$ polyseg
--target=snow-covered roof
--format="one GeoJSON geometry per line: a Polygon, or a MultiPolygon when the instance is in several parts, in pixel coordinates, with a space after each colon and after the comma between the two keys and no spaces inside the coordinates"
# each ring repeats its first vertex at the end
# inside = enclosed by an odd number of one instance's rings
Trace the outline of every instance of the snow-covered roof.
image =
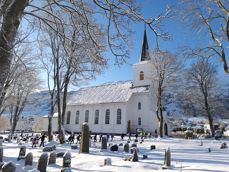
{"type": "Polygon", "coordinates": [[[132,86],[132,82],[130,81],[120,81],[118,82],[106,83],[101,85],[84,88],[82,88],[77,91],[69,98],[68,105],[74,105],[93,104],[107,103],[122,102],[127,102],[130,98],[133,93],[148,92],[148,89],[145,87],[139,87],[133,88],[132,86]]]}
{"type": "MultiPolygon", "coordinates": [[[[58,112],[55,112],[53,115],[53,117],[58,117],[58,112]]],[[[45,115],[42,117],[47,118],[48,118],[48,115],[45,115]]]]}

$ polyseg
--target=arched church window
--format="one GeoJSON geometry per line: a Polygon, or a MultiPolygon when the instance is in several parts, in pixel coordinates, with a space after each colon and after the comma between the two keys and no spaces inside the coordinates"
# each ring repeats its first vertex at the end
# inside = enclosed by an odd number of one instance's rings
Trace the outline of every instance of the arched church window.
{"type": "Polygon", "coordinates": [[[79,124],[79,119],[80,111],[78,110],[76,111],[75,124],[79,124]]]}
{"type": "Polygon", "coordinates": [[[67,114],[67,119],[66,124],[70,124],[71,112],[72,111],[68,111],[67,114]]]}
{"type": "Polygon", "coordinates": [[[121,124],[121,109],[117,109],[117,122],[115,123],[120,124],[121,124]]]}
{"type": "Polygon", "coordinates": [[[140,80],[144,80],[144,72],[142,70],[140,73],[140,77],[139,75],[140,79],[140,80]]]}
{"type": "Polygon", "coordinates": [[[88,122],[89,120],[89,110],[86,110],[85,113],[85,122],[88,122]]]}
{"type": "Polygon", "coordinates": [[[109,124],[110,118],[110,111],[111,110],[107,109],[105,115],[105,124],[109,124]]]}
{"type": "Polygon", "coordinates": [[[138,102],[138,110],[142,109],[141,108],[141,102],[138,102]]]}
{"type": "Polygon", "coordinates": [[[95,113],[94,124],[98,124],[99,122],[99,110],[96,110],[95,113]]]}
{"type": "Polygon", "coordinates": [[[142,122],[141,119],[141,117],[139,117],[138,120],[138,125],[140,126],[142,122]]]}

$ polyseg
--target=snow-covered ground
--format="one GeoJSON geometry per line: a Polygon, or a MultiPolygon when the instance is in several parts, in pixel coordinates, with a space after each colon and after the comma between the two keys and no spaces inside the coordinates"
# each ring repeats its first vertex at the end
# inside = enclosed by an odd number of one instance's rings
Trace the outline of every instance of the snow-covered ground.
{"type": "MultiPolygon", "coordinates": [[[[123,158],[126,155],[131,155],[124,152],[123,150],[123,146],[119,146],[119,150],[116,152],[112,152],[108,149],[104,151],[100,151],[101,142],[92,143],[89,154],[79,154],[79,149],[75,150],[72,150],[69,144],[57,145],[57,152],[63,152],[68,151],[72,154],[71,171],[88,171],[93,172],[97,171],[116,172],[128,172],[132,171],[136,172],[147,171],[180,171],[191,172],[196,171],[201,172],[224,172],[229,171],[229,148],[224,149],[220,149],[221,142],[226,142],[229,146],[229,140],[203,140],[203,146],[200,146],[200,140],[187,140],[175,138],[167,138],[159,139],[151,138],[149,139],[145,139],[141,145],[138,141],[137,146],[139,150],[138,154],[139,158],[139,162],[124,161],[123,158]],[[171,168],[166,170],[162,170],[165,149],[170,147],[172,160],[171,164],[172,164],[171,168]],[[111,158],[112,164],[111,166],[103,166],[104,158],[111,158]],[[156,145],[156,150],[150,150],[150,145],[156,145]],[[147,160],[142,158],[143,154],[148,156],[147,160]],[[207,148],[212,148],[210,153],[207,148]]],[[[30,170],[25,170],[24,165],[24,160],[17,161],[20,145],[14,143],[3,143],[4,153],[3,162],[13,161],[17,167],[17,172],[34,171],[36,168],[39,156],[42,154],[42,148],[37,147],[32,149],[31,143],[22,143],[27,146],[26,153],[33,152],[34,162],[30,170]]],[[[47,170],[49,172],[60,172],[62,164],[62,158],[57,158],[57,163],[54,165],[48,165],[47,170]]],[[[109,141],[108,144],[111,143],[115,144],[126,143],[127,140],[121,141],[120,137],[116,136],[113,142],[109,141]]],[[[46,145],[51,145],[57,142],[52,142],[50,143],[46,143],[46,145]]],[[[134,140],[134,138],[130,141],[130,147],[134,140]]]]}

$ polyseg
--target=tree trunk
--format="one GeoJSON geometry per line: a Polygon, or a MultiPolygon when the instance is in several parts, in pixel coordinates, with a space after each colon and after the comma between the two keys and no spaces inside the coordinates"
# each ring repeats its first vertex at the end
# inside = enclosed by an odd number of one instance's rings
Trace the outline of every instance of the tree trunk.
{"type": "Polygon", "coordinates": [[[163,123],[164,121],[163,116],[162,97],[162,86],[159,82],[158,91],[158,95],[157,100],[158,98],[157,103],[157,109],[156,113],[159,123],[159,135],[162,139],[163,135],[163,123]]]}
{"type": "Polygon", "coordinates": [[[159,133],[161,139],[163,136],[163,122],[164,122],[162,109],[161,107],[159,110],[160,115],[160,119],[159,124],[160,122],[159,129],[159,133]]]}
{"type": "Polygon", "coordinates": [[[204,95],[204,97],[205,109],[208,117],[210,128],[212,135],[213,138],[215,135],[215,131],[213,123],[213,119],[209,108],[208,97],[206,92],[204,95]]]}
{"type": "Polygon", "coordinates": [[[62,125],[64,125],[65,120],[66,106],[67,99],[68,87],[69,81],[67,78],[64,84],[64,89],[62,107],[62,125]]]}
{"type": "Polygon", "coordinates": [[[52,94],[51,97],[51,108],[50,113],[48,117],[48,138],[49,142],[53,140],[52,127],[52,121],[54,110],[54,106],[53,95],[55,94],[52,94]]]}
{"type": "Polygon", "coordinates": [[[64,142],[64,134],[62,130],[62,120],[61,105],[61,96],[60,81],[59,63],[59,57],[57,57],[56,60],[56,66],[57,66],[56,70],[57,74],[56,73],[57,89],[57,101],[58,117],[58,131],[60,144],[63,144],[64,142]]]}
{"type": "Polygon", "coordinates": [[[52,117],[50,113],[49,115],[51,116],[48,116],[48,140],[49,142],[53,140],[52,129],[52,117]]]}
{"type": "Polygon", "coordinates": [[[0,105],[2,104],[4,92],[5,91],[3,88],[9,72],[10,70],[10,66],[12,57],[12,53],[11,53],[15,39],[21,19],[23,12],[29,1],[30,0],[22,0],[18,1],[14,1],[9,5],[6,8],[3,15],[3,20],[0,33],[0,96],[0,105]]]}

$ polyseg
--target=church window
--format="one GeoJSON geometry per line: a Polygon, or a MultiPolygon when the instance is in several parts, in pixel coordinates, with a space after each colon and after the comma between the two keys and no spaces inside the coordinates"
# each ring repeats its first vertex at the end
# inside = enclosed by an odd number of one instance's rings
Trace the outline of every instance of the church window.
{"type": "Polygon", "coordinates": [[[85,113],[85,121],[83,122],[89,122],[89,110],[86,110],[85,113]]]}
{"type": "Polygon", "coordinates": [[[71,112],[72,111],[68,111],[67,114],[67,119],[66,124],[70,124],[71,112]]]}
{"type": "Polygon", "coordinates": [[[110,111],[111,110],[107,109],[105,115],[105,124],[109,124],[110,122],[110,111]]]}
{"type": "Polygon", "coordinates": [[[76,111],[75,124],[79,124],[79,119],[80,111],[78,111],[80,110],[76,111]]]}
{"type": "Polygon", "coordinates": [[[139,117],[138,120],[138,125],[140,126],[142,122],[141,121],[141,117],[139,117]]]}
{"type": "Polygon", "coordinates": [[[140,80],[144,80],[144,72],[142,70],[140,73],[139,79],[140,77],[140,80]]]}
{"type": "Polygon", "coordinates": [[[121,124],[121,109],[117,109],[117,124],[121,124]]]}
{"type": "Polygon", "coordinates": [[[141,108],[141,102],[138,102],[138,110],[142,109],[141,108]]]}
{"type": "Polygon", "coordinates": [[[94,124],[98,124],[99,122],[99,110],[97,110],[96,109],[95,114],[94,124]]]}

